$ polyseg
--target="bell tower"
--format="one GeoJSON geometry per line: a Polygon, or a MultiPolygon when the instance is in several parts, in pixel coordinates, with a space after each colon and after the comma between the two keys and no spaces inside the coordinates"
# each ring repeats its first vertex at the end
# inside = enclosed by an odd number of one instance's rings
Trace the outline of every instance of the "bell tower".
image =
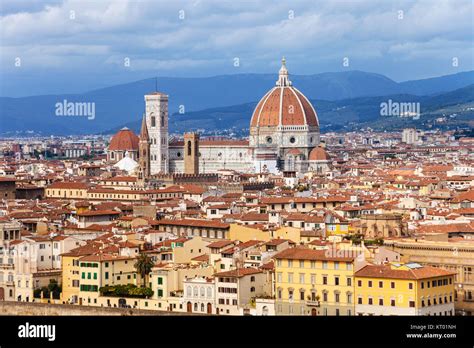
{"type": "Polygon", "coordinates": [[[146,122],[146,118],[143,114],[141,129],[139,139],[139,170],[138,179],[142,181],[149,178],[150,174],[150,143],[147,125],[146,122]]]}
{"type": "Polygon", "coordinates": [[[191,174],[195,175],[199,174],[199,134],[195,133],[184,133],[184,174],[191,174]]]}
{"type": "Polygon", "coordinates": [[[150,143],[150,174],[153,175],[159,173],[167,174],[169,170],[168,132],[168,95],[158,92],[155,92],[145,95],[146,121],[150,143]]]}

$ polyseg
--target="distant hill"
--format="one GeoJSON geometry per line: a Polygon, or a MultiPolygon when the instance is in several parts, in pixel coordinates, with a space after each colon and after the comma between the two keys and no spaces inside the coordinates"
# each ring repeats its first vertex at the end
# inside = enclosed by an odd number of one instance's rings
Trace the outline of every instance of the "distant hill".
{"type": "MultiPolygon", "coordinates": [[[[346,129],[350,130],[370,127],[385,130],[396,129],[411,126],[426,126],[433,125],[434,119],[443,115],[457,113],[457,118],[451,119],[447,125],[458,126],[466,126],[474,122],[474,84],[454,91],[434,96],[418,96],[406,94],[372,97],[363,97],[336,101],[316,100],[310,100],[317,112],[322,131],[346,129]],[[418,121],[411,118],[385,117],[380,115],[380,104],[389,100],[393,102],[420,102],[421,116],[418,121]]],[[[231,106],[207,109],[183,114],[176,113],[170,116],[170,132],[181,133],[191,130],[198,130],[206,134],[211,134],[227,129],[235,135],[247,135],[250,119],[257,102],[231,106]]],[[[139,132],[140,120],[136,120],[111,129],[104,133],[114,133],[124,126],[139,132]]]]}
{"type": "MultiPolygon", "coordinates": [[[[16,98],[0,97],[0,134],[11,135],[30,130],[37,133],[48,134],[78,134],[103,132],[140,118],[144,109],[144,94],[155,90],[155,79],[146,79],[134,82],[91,91],[83,94],[71,95],[50,95],[16,98]],[[94,120],[88,120],[84,117],[63,117],[55,116],[55,104],[66,100],[72,102],[95,102],[96,115],[94,120]]],[[[310,99],[320,100],[322,104],[317,106],[319,112],[324,111],[325,103],[336,102],[367,97],[399,95],[405,94],[424,96],[445,93],[474,83],[474,71],[466,72],[429,79],[398,83],[382,75],[357,71],[347,71],[303,76],[291,75],[294,85],[310,99]]],[[[186,121],[187,117],[195,118],[201,114],[191,113],[201,110],[219,114],[221,106],[233,110],[236,127],[244,126],[238,120],[244,117],[239,109],[228,105],[245,105],[249,108],[265,94],[275,83],[277,76],[270,74],[239,74],[200,78],[158,78],[158,89],[170,95],[170,113],[176,113],[180,105],[184,106],[185,114],[178,117],[176,122],[186,121]]],[[[364,99],[359,100],[364,104],[364,99]]]]}

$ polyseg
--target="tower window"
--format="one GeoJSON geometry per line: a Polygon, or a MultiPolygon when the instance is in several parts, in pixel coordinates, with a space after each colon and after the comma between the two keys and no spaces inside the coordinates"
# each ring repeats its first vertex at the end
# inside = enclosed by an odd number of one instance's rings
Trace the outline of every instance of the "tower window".
{"type": "Polygon", "coordinates": [[[291,144],[295,143],[296,140],[295,137],[291,137],[289,141],[291,142],[289,143],[293,143],[291,144]]]}
{"type": "Polygon", "coordinates": [[[187,155],[190,156],[191,156],[192,152],[192,145],[191,141],[188,141],[187,146],[187,155]]]}
{"type": "Polygon", "coordinates": [[[151,127],[156,127],[156,120],[155,116],[151,116],[151,127]]]}
{"type": "Polygon", "coordinates": [[[161,126],[163,127],[165,124],[164,117],[162,114],[161,119],[161,126]]]}

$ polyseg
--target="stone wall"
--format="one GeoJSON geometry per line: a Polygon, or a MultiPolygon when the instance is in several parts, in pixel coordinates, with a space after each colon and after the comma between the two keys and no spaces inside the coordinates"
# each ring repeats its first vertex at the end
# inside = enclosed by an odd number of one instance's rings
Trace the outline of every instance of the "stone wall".
{"type": "Polygon", "coordinates": [[[195,315],[197,314],[162,311],[148,310],[144,310],[125,308],[92,307],[86,306],[50,304],[32,303],[20,302],[0,301],[0,315],[18,315],[41,316],[81,316],[79,315],[88,316],[131,316],[156,315],[160,316],[173,315],[195,315]]]}

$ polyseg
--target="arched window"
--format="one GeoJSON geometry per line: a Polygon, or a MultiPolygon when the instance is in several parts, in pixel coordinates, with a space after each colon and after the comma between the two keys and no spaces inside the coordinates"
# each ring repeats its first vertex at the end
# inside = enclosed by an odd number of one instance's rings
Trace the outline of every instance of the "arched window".
{"type": "Polygon", "coordinates": [[[207,289],[207,297],[210,298],[212,297],[212,289],[213,288],[209,287],[207,289]]]}
{"type": "Polygon", "coordinates": [[[251,276],[251,277],[250,281],[253,282],[255,282],[255,276],[251,276]]]}
{"type": "Polygon", "coordinates": [[[201,297],[205,297],[205,289],[206,288],[202,287],[200,289],[200,295],[201,297]]]}
{"type": "Polygon", "coordinates": [[[198,291],[198,287],[197,286],[192,290],[194,290],[193,293],[194,293],[194,297],[198,297],[199,295],[198,291]]]}
{"type": "Polygon", "coordinates": [[[197,312],[198,310],[198,304],[196,303],[194,303],[194,311],[197,312]]]}
{"type": "Polygon", "coordinates": [[[187,144],[187,155],[190,156],[191,156],[192,150],[192,142],[189,140],[187,144]]]}
{"type": "Polygon", "coordinates": [[[250,291],[253,292],[255,292],[255,287],[251,287],[250,291]]]}
{"type": "Polygon", "coordinates": [[[191,286],[187,286],[187,296],[190,297],[192,296],[192,290],[191,286]]]}
{"type": "Polygon", "coordinates": [[[151,116],[151,127],[156,127],[156,120],[155,116],[151,116]]]}
{"type": "Polygon", "coordinates": [[[204,312],[205,311],[205,307],[203,302],[201,305],[201,312],[204,312]]]}

